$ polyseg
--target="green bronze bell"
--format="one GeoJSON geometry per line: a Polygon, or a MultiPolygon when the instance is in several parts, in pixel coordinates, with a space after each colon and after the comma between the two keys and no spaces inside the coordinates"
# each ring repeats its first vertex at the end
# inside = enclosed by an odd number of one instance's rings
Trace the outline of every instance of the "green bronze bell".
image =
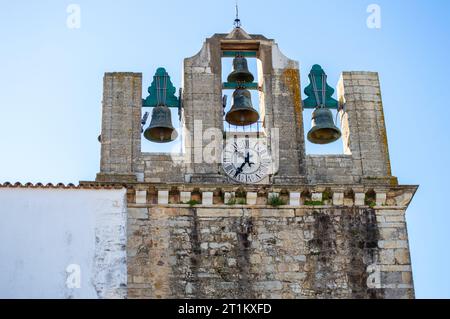
{"type": "Polygon", "coordinates": [[[312,127],[307,136],[309,141],[315,144],[328,144],[337,141],[341,136],[341,131],[334,124],[332,112],[327,108],[319,107],[313,112],[312,119],[312,127]]]}
{"type": "Polygon", "coordinates": [[[231,110],[227,113],[225,118],[227,122],[233,125],[240,126],[245,126],[250,125],[256,123],[259,119],[259,115],[257,111],[253,108],[250,91],[243,89],[237,89],[233,94],[233,104],[231,110]]]}
{"type": "Polygon", "coordinates": [[[168,143],[174,141],[178,135],[175,129],[172,124],[171,116],[171,112],[168,107],[163,105],[159,105],[153,109],[151,122],[149,126],[144,133],[144,137],[148,140],[152,142],[159,143],[168,143]]]}
{"type": "Polygon", "coordinates": [[[250,72],[248,68],[248,64],[246,58],[239,56],[237,56],[233,61],[233,70],[229,76],[228,75],[227,81],[233,83],[237,82],[241,82],[250,83],[254,81],[254,76],[250,72]]]}

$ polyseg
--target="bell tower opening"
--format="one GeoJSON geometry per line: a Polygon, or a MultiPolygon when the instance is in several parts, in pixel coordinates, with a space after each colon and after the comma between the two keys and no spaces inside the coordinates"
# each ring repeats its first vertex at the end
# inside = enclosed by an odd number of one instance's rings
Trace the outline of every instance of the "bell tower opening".
{"type": "Polygon", "coordinates": [[[343,113],[343,104],[334,98],[335,89],[328,85],[328,80],[327,75],[320,65],[317,64],[312,66],[311,70],[308,76],[309,83],[305,83],[304,88],[305,99],[303,101],[303,109],[305,144],[305,151],[307,155],[340,155],[344,154],[341,138],[342,137],[340,117],[343,113]]]}
{"type": "Polygon", "coordinates": [[[254,77],[251,79],[251,85],[245,88],[248,92],[241,91],[237,92],[235,86],[230,85],[229,79],[232,74],[237,74],[234,66],[235,58],[232,53],[224,52],[224,56],[222,58],[222,82],[224,83],[223,94],[223,108],[224,114],[223,121],[224,133],[262,133],[264,130],[261,114],[260,99],[260,93],[257,84],[259,82],[258,63],[256,56],[250,55],[245,55],[244,57],[247,63],[247,71],[254,77]],[[255,123],[243,125],[239,122],[239,118],[234,117],[237,123],[233,123],[233,117],[228,116],[233,112],[233,105],[236,109],[236,103],[240,104],[244,104],[240,106],[251,107],[254,109],[254,114],[250,114],[249,118],[257,119],[255,123]],[[231,123],[226,120],[228,119],[229,121],[231,117],[231,123]]]}
{"type": "Polygon", "coordinates": [[[182,112],[181,105],[182,102],[179,96],[180,93],[172,82],[170,74],[165,68],[160,67],[147,83],[151,83],[147,90],[143,94],[143,106],[141,124],[142,137],[141,140],[141,152],[148,153],[179,154],[183,152],[182,146],[183,134],[182,112]]]}

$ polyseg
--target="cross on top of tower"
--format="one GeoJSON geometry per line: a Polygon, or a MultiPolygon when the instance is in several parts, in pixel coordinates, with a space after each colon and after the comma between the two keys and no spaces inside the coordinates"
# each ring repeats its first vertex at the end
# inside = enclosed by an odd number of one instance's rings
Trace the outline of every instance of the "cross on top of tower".
{"type": "Polygon", "coordinates": [[[241,26],[241,20],[239,18],[239,12],[238,1],[236,0],[236,6],[235,4],[236,12],[236,17],[234,21],[234,24],[235,28],[240,28],[241,26]]]}

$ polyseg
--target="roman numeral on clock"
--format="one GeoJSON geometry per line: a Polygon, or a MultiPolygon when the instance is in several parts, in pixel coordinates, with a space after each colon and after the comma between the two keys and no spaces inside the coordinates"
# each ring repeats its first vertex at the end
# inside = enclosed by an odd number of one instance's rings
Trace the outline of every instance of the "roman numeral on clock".
{"type": "Polygon", "coordinates": [[[234,168],[233,164],[226,164],[225,166],[224,164],[224,169],[227,171],[231,171],[233,168],[234,170],[234,168]]]}

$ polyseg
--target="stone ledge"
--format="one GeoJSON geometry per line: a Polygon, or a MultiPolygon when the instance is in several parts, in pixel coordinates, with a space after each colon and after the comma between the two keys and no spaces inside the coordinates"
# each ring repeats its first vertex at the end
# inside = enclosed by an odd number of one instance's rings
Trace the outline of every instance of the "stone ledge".
{"type": "MultiPolygon", "coordinates": [[[[157,207],[164,208],[207,208],[230,209],[298,209],[321,210],[325,209],[346,208],[352,207],[367,208],[371,207],[366,205],[359,206],[351,205],[353,206],[337,205],[322,205],[318,206],[304,205],[297,206],[285,205],[274,207],[270,205],[228,205],[224,204],[210,205],[204,205],[200,204],[192,206],[188,204],[141,204],[129,203],[127,208],[153,208],[157,207]]],[[[384,206],[380,207],[376,206],[371,208],[378,212],[389,209],[390,210],[397,210],[400,212],[406,210],[407,207],[403,206],[398,207],[396,206],[384,206]]]]}
{"type": "MultiPolygon", "coordinates": [[[[204,205],[192,206],[183,204],[177,205],[162,205],[155,204],[151,205],[134,205],[128,206],[128,218],[135,220],[150,219],[151,217],[164,216],[185,216],[212,217],[247,217],[251,216],[260,218],[269,217],[286,218],[303,217],[318,210],[332,210],[338,208],[347,208],[349,207],[323,206],[281,206],[276,208],[271,206],[263,205],[236,205],[232,206],[226,205],[204,205]]],[[[405,243],[397,243],[405,240],[381,240],[379,244],[384,248],[404,248],[405,243]]],[[[405,223],[386,223],[383,221],[378,221],[380,228],[404,227],[405,223]]]]}
{"type": "Polygon", "coordinates": [[[252,206],[256,205],[264,205],[270,200],[270,196],[277,196],[286,204],[292,204],[282,206],[300,207],[305,206],[322,207],[334,207],[338,206],[349,207],[371,207],[378,210],[385,209],[403,209],[408,206],[419,186],[408,186],[374,187],[370,185],[334,185],[329,184],[319,185],[287,185],[283,186],[271,185],[225,185],[221,184],[213,185],[152,183],[127,182],[129,175],[122,176],[112,175],[112,176],[123,178],[124,182],[80,182],[80,185],[92,186],[119,185],[128,188],[129,200],[142,204],[146,197],[149,203],[157,203],[169,205],[175,205],[195,201],[200,205],[214,206],[219,205],[224,205],[234,194],[238,204],[242,201],[252,206]]]}

